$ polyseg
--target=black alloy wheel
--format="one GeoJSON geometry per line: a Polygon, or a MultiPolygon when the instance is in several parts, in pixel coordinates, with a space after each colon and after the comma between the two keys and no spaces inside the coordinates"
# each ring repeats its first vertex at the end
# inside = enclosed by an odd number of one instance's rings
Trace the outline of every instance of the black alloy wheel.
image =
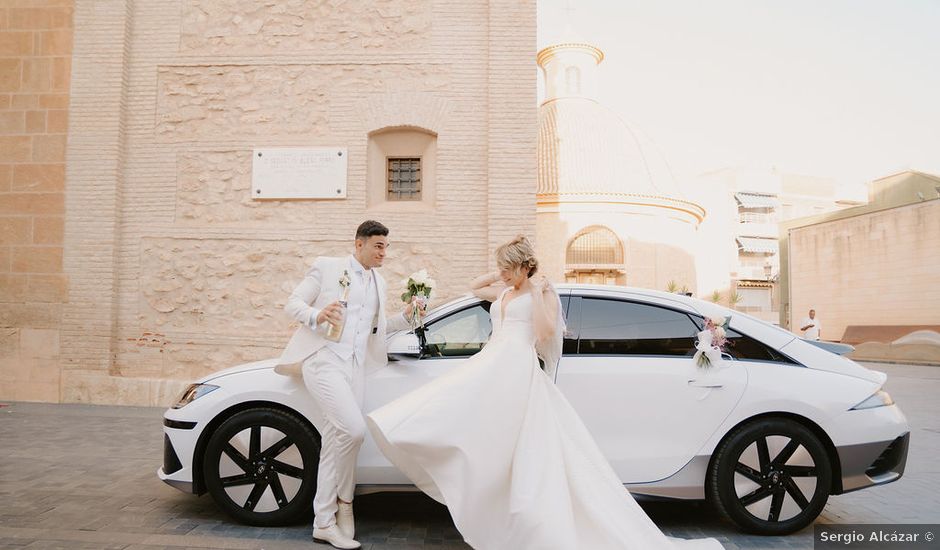
{"type": "Polygon", "coordinates": [[[706,489],[709,501],[726,516],[745,531],[766,535],[782,535],[794,532],[808,525],[820,514],[828,499],[832,477],[832,468],[828,454],[819,439],[811,430],[794,420],[787,418],[766,418],[755,420],[736,429],[719,447],[711,463],[706,489]]]}
{"type": "Polygon", "coordinates": [[[309,520],[316,483],[321,438],[310,426],[296,415],[272,408],[256,408],[238,412],[223,422],[210,437],[203,459],[204,480],[209,493],[220,507],[239,522],[251,525],[266,526],[286,525],[309,520]]]}

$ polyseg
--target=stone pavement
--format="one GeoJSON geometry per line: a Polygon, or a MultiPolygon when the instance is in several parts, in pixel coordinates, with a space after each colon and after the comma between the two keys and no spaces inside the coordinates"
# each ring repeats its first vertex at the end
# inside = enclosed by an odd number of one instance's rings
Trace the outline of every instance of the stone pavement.
{"type": "MultiPolygon", "coordinates": [[[[126,550],[182,549],[327,549],[310,541],[310,527],[258,528],[235,524],[218,510],[209,496],[186,495],[160,482],[154,474],[162,461],[162,409],[99,406],[1,403],[0,418],[0,548],[126,550]]],[[[906,413],[912,425],[912,444],[905,476],[896,483],[832,498],[818,521],[822,523],[940,523],[940,367],[869,365],[889,373],[888,390],[906,413]]],[[[366,550],[467,549],[444,508],[423,495],[387,493],[357,497],[358,535],[366,550]]],[[[667,534],[685,538],[715,536],[730,550],[749,548],[812,548],[812,527],[788,537],[762,537],[740,534],[701,503],[643,502],[644,509],[667,534]]]]}

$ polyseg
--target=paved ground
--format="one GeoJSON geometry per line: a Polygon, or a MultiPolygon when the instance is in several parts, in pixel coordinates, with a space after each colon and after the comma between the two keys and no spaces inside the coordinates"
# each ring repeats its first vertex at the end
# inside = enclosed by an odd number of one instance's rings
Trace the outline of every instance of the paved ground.
{"type": "MultiPolygon", "coordinates": [[[[0,405],[0,548],[125,550],[192,549],[323,549],[309,541],[310,527],[254,528],[234,524],[216,508],[210,497],[184,494],[160,482],[154,474],[162,461],[162,410],[142,408],[6,403],[0,405]]],[[[818,521],[822,523],[940,523],[940,368],[893,365],[872,365],[889,373],[888,389],[907,414],[912,426],[912,443],[906,475],[894,484],[832,498],[818,521]]],[[[444,508],[420,494],[380,494],[357,498],[358,537],[367,550],[418,549],[467,549],[444,508]]],[[[740,534],[702,505],[691,503],[644,503],[644,507],[657,524],[670,535],[682,537],[716,536],[729,550],[744,548],[812,548],[812,527],[788,537],[759,537],[740,534]]]]}

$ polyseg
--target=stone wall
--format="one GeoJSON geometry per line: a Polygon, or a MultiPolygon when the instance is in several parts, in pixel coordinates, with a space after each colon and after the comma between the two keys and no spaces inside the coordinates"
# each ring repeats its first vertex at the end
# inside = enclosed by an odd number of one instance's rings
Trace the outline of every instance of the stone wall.
{"type": "MultiPolygon", "coordinates": [[[[372,216],[390,226],[392,246],[383,273],[390,284],[389,308],[396,309],[401,278],[423,266],[433,272],[441,287],[437,302],[463,294],[471,277],[492,267],[491,246],[519,232],[533,234],[535,214],[535,1],[452,2],[400,0],[325,2],[229,0],[180,0],[161,2],[101,0],[76,4],[74,65],[68,152],[64,268],[72,283],[60,317],[49,321],[61,338],[61,401],[165,406],[190,380],[231,365],[277,355],[294,328],[280,308],[315,256],[349,253],[356,225],[372,216]],[[369,204],[367,179],[369,133],[392,127],[416,127],[437,135],[435,203],[419,215],[393,203],[369,204]],[[349,149],[346,200],[255,201],[249,196],[253,147],[340,146],[349,149]]],[[[54,400],[53,396],[25,395],[26,399],[54,400]]]]}
{"type": "Polygon", "coordinates": [[[72,43],[73,13],[72,1],[6,0],[0,6],[0,398],[57,401],[60,397],[60,326],[63,303],[67,300],[68,278],[63,269],[65,167],[72,43]]]}

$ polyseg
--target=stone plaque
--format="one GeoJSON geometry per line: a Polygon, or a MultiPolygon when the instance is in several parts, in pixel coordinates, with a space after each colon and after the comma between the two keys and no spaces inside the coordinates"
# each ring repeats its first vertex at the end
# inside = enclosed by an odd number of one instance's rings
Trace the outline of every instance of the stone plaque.
{"type": "Polygon", "coordinates": [[[252,186],[251,193],[253,199],[337,199],[346,197],[347,177],[347,149],[339,147],[311,147],[307,148],[272,148],[254,149],[252,156],[252,186]]]}

